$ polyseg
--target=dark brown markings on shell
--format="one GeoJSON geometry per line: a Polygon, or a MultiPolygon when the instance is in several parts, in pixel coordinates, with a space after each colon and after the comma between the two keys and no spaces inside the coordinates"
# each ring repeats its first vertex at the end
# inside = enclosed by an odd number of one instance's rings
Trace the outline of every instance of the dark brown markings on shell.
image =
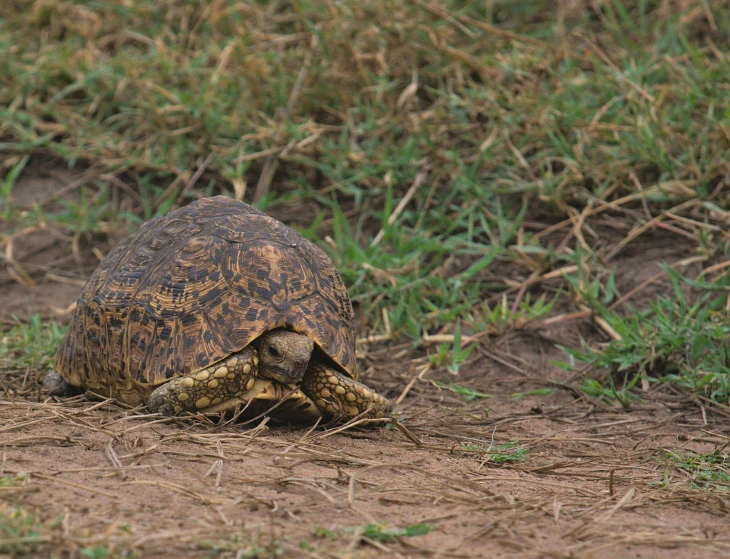
{"type": "Polygon", "coordinates": [[[354,325],[354,312],[344,284],[338,272],[325,252],[315,245],[311,245],[312,249],[307,253],[309,264],[313,271],[318,291],[325,296],[324,299],[329,303],[333,303],[333,308],[342,318],[346,322],[354,325]]]}
{"type": "Polygon", "coordinates": [[[354,317],[345,288],[334,266],[323,251],[286,226],[243,203],[218,197],[197,201],[162,218],[153,219],[109,253],[83,289],[71,325],[57,354],[56,369],[73,384],[81,384],[105,392],[105,388],[123,385],[133,387],[132,381],[158,384],[175,375],[201,369],[248,345],[255,337],[272,328],[284,326],[309,336],[331,357],[354,375],[354,317]]]}
{"type": "Polygon", "coordinates": [[[266,241],[259,240],[246,244],[236,242],[229,244],[227,262],[222,272],[228,284],[233,289],[264,302],[265,306],[272,306],[280,313],[286,313],[294,300],[311,295],[316,288],[312,272],[306,261],[302,260],[295,250],[268,238],[266,241]]]}

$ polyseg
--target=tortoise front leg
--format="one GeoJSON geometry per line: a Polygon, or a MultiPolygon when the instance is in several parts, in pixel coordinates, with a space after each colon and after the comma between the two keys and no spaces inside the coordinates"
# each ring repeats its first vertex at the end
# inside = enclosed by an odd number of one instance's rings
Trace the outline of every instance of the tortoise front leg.
{"type": "Polygon", "coordinates": [[[165,415],[171,415],[183,412],[216,412],[231,408],[245,400],[244,393],[252,388],[255,382],[258,363],[258,355],[253,347],[246,347],[241,351],[231,355],[226,359],[199,371],[175,378],[153,391],[148,402],[148,408],[153,412],[159,412],[165,415]]]}
{"type": "Polygon", "coordinates": [[[312,360],[302,380],[300,388],[322,411],[332,415],[337,415],[354,417],[364,413],[364,417],[373,418],[383,417],[392,410],[388,400],[363,384],[356,381],[334,369],[322,363],[312,360]]]}

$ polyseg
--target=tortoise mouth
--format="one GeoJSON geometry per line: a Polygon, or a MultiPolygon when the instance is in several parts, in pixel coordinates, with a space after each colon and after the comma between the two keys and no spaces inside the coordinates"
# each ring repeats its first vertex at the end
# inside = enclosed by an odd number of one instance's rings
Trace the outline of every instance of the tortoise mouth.
{"type": "Polygon", "coordinates": [[[304,370],[299,375],[287,368],[269,364],[264,368],[260,369],[259,374],[260,377],[269,379],[286,384],[292,383],[297,384],[301,381],[304,375],[304,370]]]}

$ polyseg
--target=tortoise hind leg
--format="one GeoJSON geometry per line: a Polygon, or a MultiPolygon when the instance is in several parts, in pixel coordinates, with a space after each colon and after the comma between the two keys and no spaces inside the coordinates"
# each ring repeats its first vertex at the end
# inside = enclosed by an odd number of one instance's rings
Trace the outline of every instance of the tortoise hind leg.
{"type": "Polygon", "coordinates": [[[301,384],[301,389],[322,411],[332,415],[348,416],[352,417],[362,414],[369,418],[377,418],[386,416],[392,409],[388,400],[363,384],[356,381],[325,364],[313,360],[308,367],[301,384]]]}
{"type": "Polygon", "coordinates": [[[255,382],[258,363],[258,357],[254,348],[249,346],[223,360],[203,369],[187,375],[177,377],[157,388],[150,396],[148,407],[152,412],[159,412],[165,415],[171,415],[183,412],[216,412],[232,408],[243,401],[243,394],[252,388],[255,382]]]}
{"type": "Polygon", "coordinates": [[[55,370],[47,374],[44,379],[42,384],[43,388],[47,391],[49,396],[68,397],[78,395],[84,392],[83,388],[67,383],[55,370]]]}

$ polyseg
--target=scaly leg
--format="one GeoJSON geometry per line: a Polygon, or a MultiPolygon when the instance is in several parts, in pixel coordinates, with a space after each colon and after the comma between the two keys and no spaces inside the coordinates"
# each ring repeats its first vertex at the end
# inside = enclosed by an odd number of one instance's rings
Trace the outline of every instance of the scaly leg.
{"type": "Polygon", "coordinates": [[[332,415],[348,416],[353,417],[365,412],[365,417],[372,418],[384,417],[392,410],[388,400],[363,384],[354,380],[334,369],[324,364],[316,362],[311,362],[301,382],[301,389],[322,411],[332,415]]]}
{"type": "Polygon", "coordinates": [[[154,390],[149,399],[148,408],[153,412],[159,412],[165,415],[171,415],[183,412],[216,412],[232,408],[241,403],[245,403],[244,393],[251,389],[255,383],[257,368],[259,360],[255,349],[249,346],[221,361],[194,373],[175,378],[154,390]]]}

